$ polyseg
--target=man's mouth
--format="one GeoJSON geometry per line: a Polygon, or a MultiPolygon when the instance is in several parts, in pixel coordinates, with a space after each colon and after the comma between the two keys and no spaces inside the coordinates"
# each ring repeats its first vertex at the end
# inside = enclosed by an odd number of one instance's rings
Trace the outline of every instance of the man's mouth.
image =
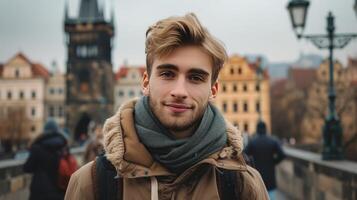
{"type": "Polygon", "coordinates": [[[165,103],[164,105],[168,107],[172,112],[177,113],[181,113],[186,111],[190,109],[192,109],[192,107],[186,104],[176,103],[165,103]]]}

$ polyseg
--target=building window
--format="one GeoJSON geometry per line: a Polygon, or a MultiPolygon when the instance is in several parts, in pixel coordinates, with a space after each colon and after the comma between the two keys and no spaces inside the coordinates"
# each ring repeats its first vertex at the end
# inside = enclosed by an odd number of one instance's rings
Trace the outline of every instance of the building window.
{"type": "Polygon", "coordinates": [[[36,98],[36,92],[34,91],[32,91],[31,95],[33,100],[34,99],[36,98]]]}
{"type": "Polygon", "coordinates": [[[230,68],[230,74],[234,75],[232,74],[234,74],[234,69],[232,68],[230,68]]]}
{"type": "Polygon", "coordinates": [[[260,112],[260,103],[258,101],[256,104],[256,111],[259,112],[260,112]]]}
{"type": "Polygon", "coordinates": [[[58,108],[58,115],[59,117],[63,117],[64,115],[63,108],[64,107],[60,106],[58,108]]]}
{"type": "Polygon", "coordinates": [[[12,95],[11,91],[8,91],[7,94],[7,99],[10,99],[8,100],[12,99],[12,95]]]}
{"type": "Polygon", "coordinates": [[[243,86],[243,90],[245,93],[248,89],[247,84],[244,83],[243,86]]]}
{"type": "Polygon", "coordinates": [[[119,97],[123,97],[124,96],[124,92],[121,90],[119,90],[118,95],[119,97]]]}
{"type": "Polygon", "coordinates": [[[136,96],[135,95],[135,92],[132,90],[129,91],[129,96],[132,97],[136,96]]]}
{"type": "Polygon", "coordinates": [[[239,66],[238,70],[238,74],[242,74],[242,70],[239,66]]]}
{"type": "Polygon", "coordinates": [[[236,121],[234,121],[233,125],[236,127],[238,127],[238,122],[236,121]]]}
{"type": "Polygon", "coordinates": [[[20,99],[24,99],[24,92],[22,91],[20,91],[19,96],[20,99]]]}
{"type": "Polygon", "coordinates": [[[227,89],[225,84],[223,84],[222,89],[223,92],[226,92],[227,89]]]}
{"type": "Polygon", "coordinates": [[[55,89],[54,88],[51,88],[50,87],[49,92],[52,96],[55,92],[55,89]]]}
{"type": "Polygon", "coordinates": [[[258,84],[256,84],[256,88],[255,86],[257,92],[260,91],[260,85],[258,84]]]}
{"type": "Polygon", "coordinates": [[[233,86],[233,91],[236,92],[237,90],[237,85],[235,83],[233,86]]]}
{"type": "Polygon", "coordinates": [[[223,112],[225,112],[226,114],[227,110],[227,103],[225,101],[222,106],[223,112]]]}
{"type": "Polygon", "coordinates": [[[244,125],[244,131],[247,132],[248,132],[248,127],[249,129],[248,123],[245,122],[244,125]]]}
{"type": "Polygon", "coordinates": [[[53,106],[49,106],[49,117],[54,117],[54,107],[53,106]]]}
{"type": "Polygon", "coordinates": [[[36,131],[36,127],[34,126],[35,125],[31,126],[31,132],[35,132],[36,131]]]}
{"type": "Polygon", "coordinates": [[[235,113],[238,112],[238,106],[237,102],[234,102],[233,105],[233,110],[235,113]]]}
{"type": "Polygon", "coordinates": [[[58,94],[62,94],[63,93],[63,89],[62,88],[58,88],[58,94]]]}
{"type": "Polygon", "coordinates": [[[31,110],[31,115],[34,117],[36,115],[36,111],[35,107],[32,107],[31,110]]]}
{"type": "Polygon", "coordinates": [[[17,79],[20,75],[20,73],[19,69],[16,69],[15,72],[15,76],[17,79]]]}
{"type": "Polygon", "coordinates": [[[248,112],[248,106],[247,102],[244,102],[243,106],[243,110],[244,112],[248,112]]]}

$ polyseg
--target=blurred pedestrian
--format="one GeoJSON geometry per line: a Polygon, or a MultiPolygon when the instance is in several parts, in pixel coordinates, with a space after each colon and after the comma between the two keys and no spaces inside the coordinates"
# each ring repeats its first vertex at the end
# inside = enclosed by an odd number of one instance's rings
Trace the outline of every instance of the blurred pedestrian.
{"type": "Polygon", "coordinates": [[[85,154],[84,157],[84,163],[87,163],[95,159],[96,156],[101,154],[104,150],[103,143],[103,139],[102,126],[100,125],[95,125],[94,129],[93,127],[93,132],[91,136],[91,138],[86,148],[85,154]]]}
{"type": "Polygon", "coordinates": [[[257,133],[249,142],[245,149],[245,153],[253,158],[253,161],[256,168],[260,173],[262,177],[269,194],[270,199],[273,200],[275,199],[276,180],[275,175],[275,166],[284,159],[285,155],[282,149],[280,143],[276,139],[271,136],[267,135],[266,126],[264,122],[260,121],[257,126],[257,133]]]}
{"type": "Polygon", "coordinates": [[[58,168],[62,149],[67,149],[67,142],[65,137],[61,133],[60,129],[55,121],[50,118],[46,123],[44,127],[43,133],[36,138],[32,144],[30,148],[30,152],[29,157],[24,165],[24,171],[33,174],[31,183],[30,188],[30,200],[59,200],[64,198],[65,190],[61,189],[58,184],[58,168]]]}

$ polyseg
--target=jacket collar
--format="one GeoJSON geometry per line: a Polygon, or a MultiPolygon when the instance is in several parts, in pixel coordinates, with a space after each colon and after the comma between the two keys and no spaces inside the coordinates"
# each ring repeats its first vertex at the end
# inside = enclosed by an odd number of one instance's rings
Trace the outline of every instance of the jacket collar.
{"type": "MultiPolygon", "coordinates": [[[[124,177],[132,178],[144,176],[174,175],[159,163],[154,161],[148,150],[146,148],[140,141],[136,133],[134,123],[134,109],[137,98],[122,105],[118,110],[115,115],[108,119],[106,121],[103,128],[104,142],[104,147],[107,159],[113,164],[119,174],[124,177]]],[[[243,145],[241,133],[230,123],[226,121],[228,141],[227,147],[203,160],[189,169],[195,168],[204,163],[206,163],[221,168],[236,170],[246,170],[246,165],[241,154],[243,145]]],[[[193,170],[185,170],[189,172],[193,170]]]]}

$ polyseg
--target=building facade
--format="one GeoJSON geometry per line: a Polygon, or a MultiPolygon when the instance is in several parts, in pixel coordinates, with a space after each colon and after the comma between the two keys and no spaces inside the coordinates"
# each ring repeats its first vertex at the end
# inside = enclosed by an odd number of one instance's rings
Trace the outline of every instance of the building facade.
{"type": "Polygon", "coordinates": [[[241,130],[250,134],[254,134],[256,131],[256,126],[260,118],[265,122],[269,131],[271,130],[270,107],[270,92],[269,77],[267,71],[263,70],[260,77],[258,72],[260,63],[260,59],[255,63],[249,63],[246,58],[236,55],[232,55],[225,64],[219,76],[219,88],[217,96],[214,101],[217,106],[224,114],[227,119],[241,130]],[[260,85],[258,79],[258,78],[260,78],[260,85]]]}
{"type": "Polygon", "coordinates": [[[45,67],[38,63],[31,62],[23,53],[18,53],[4,64],[2,66],[0,72],[0,128],[2,140],[16,141],[21,143],[33,139],[42,132],[44,117],[45,119],[45,108],[44,104],[45,100],[45,94],[46,82],[49,78],[49,74],[45,67]]]}
{"type": "Polygon", "coordinates": [[[133,98],[137,97],[141,97],[142,95],[141,80],[142,82],[143,73],[145,72],[146,68],[142,66],[121,66],[115,76],[116,82],[114,92],[115,106],[115,110],[116,110],[125,102],[133,98]]]}
{"type": "Polygon", "coordinates": [[[58,124],[60,127],[64,128],[65,126],[65,102],[66,98],[65,93],[66,95],[65,75],[59,70],[55,64],[54,64],[53,68],[51,72],[46,85],[45,98],[45,113],[46,119],[51,118],[55,120],[58,124]]]}
{"type": "Polygon", "coordinates": [[[114,101],[113,97],[114,87],[114,75],[112,69],[111,52],[113,43],[114,29],[114,23],[113,14],[110,21],[104,18],[103,9],[100,9],[97,0],[81,0],[78,17],[72,18],[68,15],[68,7],[66,7],[64,24],[64,28],[66,36],[67,53],[67,58],[66,87],[66,110],[67,108],[66,124],[70,131],[73,132],[75,139],[83,138],[87,138],[87,130],[89,122],[92,121],[99,123],[103,123],[104,119],[112,114],[114,101]]]}

